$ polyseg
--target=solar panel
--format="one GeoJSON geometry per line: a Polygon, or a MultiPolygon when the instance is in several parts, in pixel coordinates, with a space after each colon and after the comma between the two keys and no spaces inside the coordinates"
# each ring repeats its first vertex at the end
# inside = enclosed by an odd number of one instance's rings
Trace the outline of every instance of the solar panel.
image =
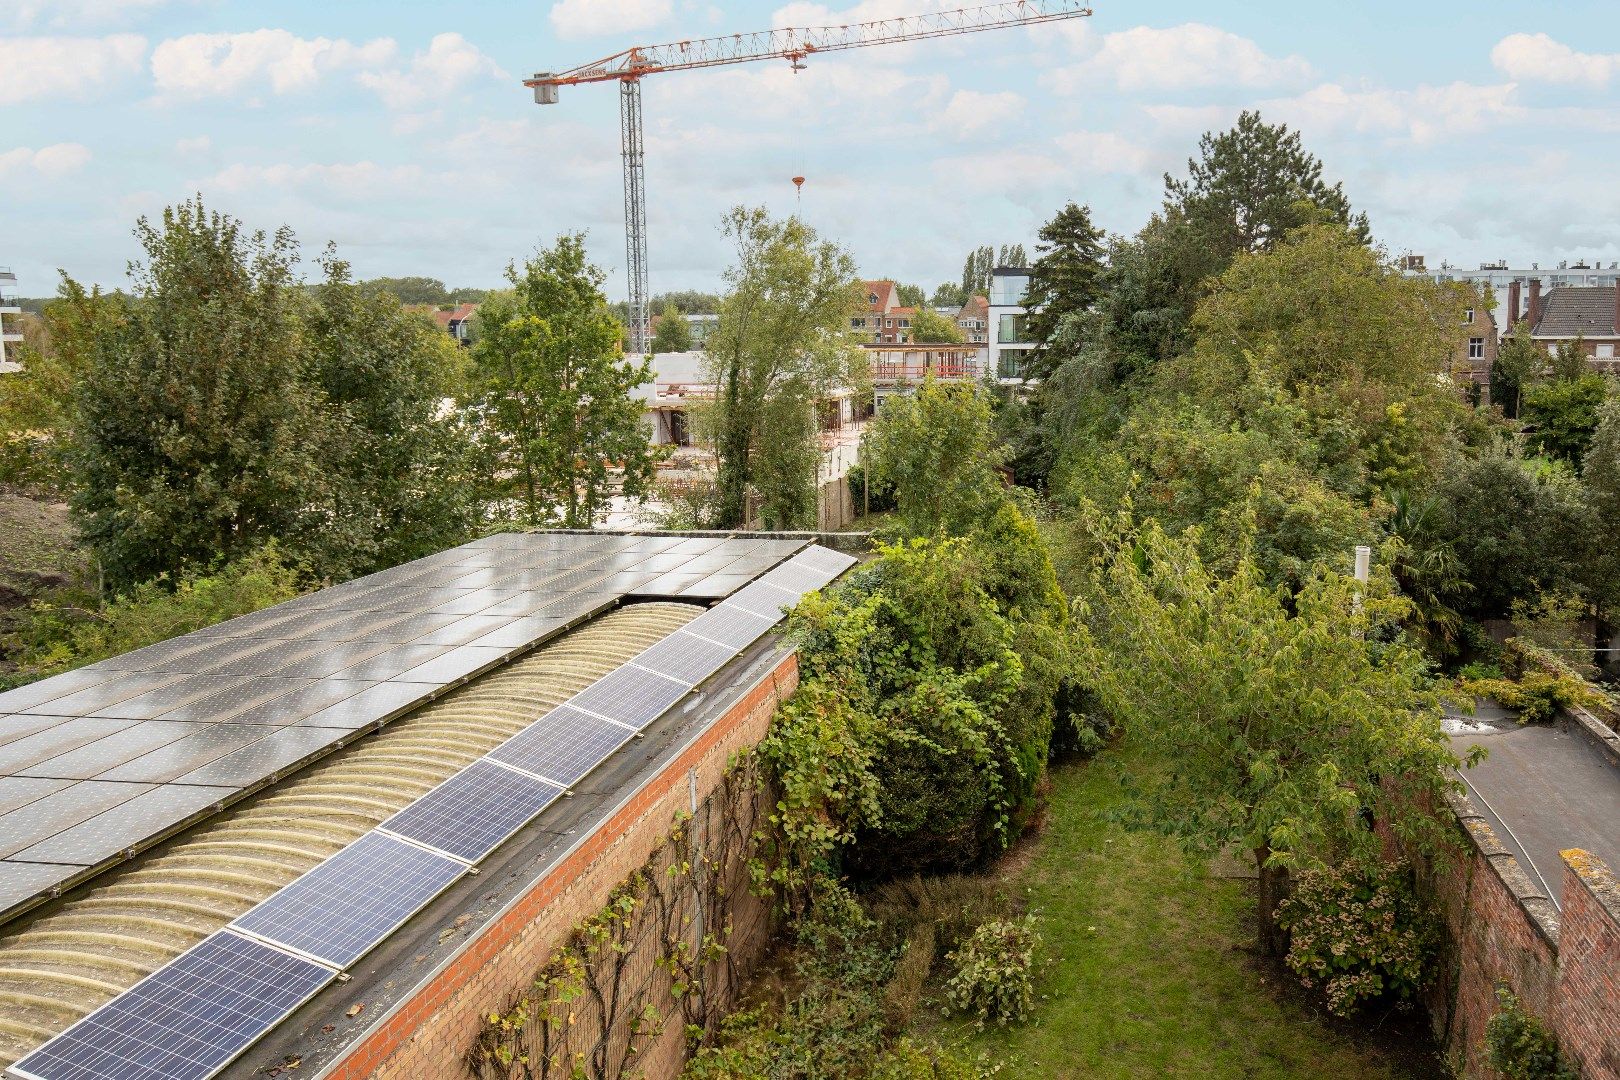
{"type": "Polygon", "coordinates": [[[771,629],[775,620],[769,617],[752,614],[739,608],[724,605],[711,609],[687,624],[684,630],[739,650],[747,647],[771,629]]]}
{"type": "Polygon", "coordinates": [[[817,545],[812,545],[795,556],[792,561],[798,564],[830,575],[829,580],[845,571],[860,560],[847,554],[817,545]]]}
{"type": "Polygon", "coordinates": [[[564,788],[526,776],[481,758],[384,822],[380,828],[470,862],[477,862],[524,825],[561,794],[564,788]]]}
{"type": "Polygon", "coordinates": [[[335,977],[333,970],[223,930],[207,938],[124,993],[120,994],[12,1066],[16,1075],[37,1080],[92,1080],[97,1077],[124,1080],[206,1080],[242,1053],[251,1044],[335,977]]]}
{"type": "Polygon", "coordinates": [[[737,654],[737,650],[729,646],[713,642],[683,631],[676,631],[633,659],[633,664],[693,685],[702,681],[727,663],[737,654]]]}
{"type": "Polygon", "coordinates": [[[552,711],[490,753],[489,757],[566,786],[572,785],[591,771],[614,751],[634,737],[634,732],[622,726],[590,715],[565,704],[552,711]]]}
{"type": "Polygon", "coordinates": [[[372,831],[295,880],[234,921],[233,926],[291,948],[339,968],[347,968],[461,876],[468,867],[456,861],[372,831]]]}
{"type": "Polygon", "coordinates": [[[785,617],[783,609],[797,603],[800,594],[781,588],[757,582],[729,596],[725,603],[756,615],[769,618],[774,622],[785,617]]]}
{"type": "Polygon", "coordinates": [[[168,829],[209,809],[235,792],[235,787],[160,785],[10,855],[16,861],[67,864],[93,865],[135,848],[168,829]]]}
{"type": "Polygon", "coordinates": [[[691,684],[641,669],[624,666],[607,674],[570,700],[568,704],[635,728],[643,727],[659,716],[690,692],[691,684]]]}
{"type": "Polygon", "coordinates": [[[792,561],[778,565],[760,578],[759,582],[802,594],[819,588],[833,580],[831,576],[796,561],[792,561]]]}

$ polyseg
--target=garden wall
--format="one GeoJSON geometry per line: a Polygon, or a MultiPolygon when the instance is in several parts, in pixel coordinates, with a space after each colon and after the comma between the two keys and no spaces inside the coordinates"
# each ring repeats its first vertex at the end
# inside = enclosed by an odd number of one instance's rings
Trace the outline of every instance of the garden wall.
{"type": "Polygon", "coordinates": [[[1604,863],[1577,848],[1564,852],[1563,912],[1533,883],[1470,801],[1458,795],[1451,803],[1467,839],[1465,853],[1448,865],[1429,870],[1423,883],[1441,912],[1447,934],[1440,972],[1426,1002],[1437,1037],[1456,1073],[1465,1077],[1495,1077],[1486,1060],[1485,1028],[1497,1009],[1496,986],[1505,984],[1519,997],[1525,1010],[1545,1020],[1557,1034],[1564,1052],[1588,1080],[1620,1080],[1620,888],[1604,863]]]}
{"type": "Polygon", "coordinates": [[[763,799],[749,768],[748,753],[764,735],[778,703],[797,686],[796,656],[786,653],[699,737],[625,798],[618,809],[465,946],[460,953],[322,1075],[350,1080],[362,1077],[439,1080],[449,1077],[673,1077],[685,1061],[687,1024],[705,1029],[728,1011],[735,993],[770,941],[771,907],[748,890],[748,859],[763,799]]]}

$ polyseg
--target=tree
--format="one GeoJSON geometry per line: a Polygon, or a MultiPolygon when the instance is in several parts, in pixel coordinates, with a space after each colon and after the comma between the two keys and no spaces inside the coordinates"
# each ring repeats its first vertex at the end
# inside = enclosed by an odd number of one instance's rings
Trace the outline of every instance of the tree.
{"type": "Polygon", "coordinates": [[[1052,353],[1059,324],[1066,317],[1088,313],[1098,296],[1103,262],[1102,231],[1093,226],[1089,209],[1070,202],[1038,231],[1037,258],[1032,268],[1024,304],[1029,308],[1028,333],[1039,345],[1026,370],[1030,378],[1045,379],[1051,375],[1056,363],[1052,353]]]}
{"type": "MultiPolygon", "coordinates": [[[[1612,395],[1598,408],[1598,422],[1582,465],[1582,479],[1588,505],[1594,518],[1597,536],[1612,537],[1620,533],[1620,395],[1612,395]]],[[[1599,606],[1599,614],[1612,620],[1612,613],[1620,604],[1620,547],[1611,543],[1600,543],[1593,564],[1593,597],[1599,606]]]]}
{"type": "Polygon", "coordinates": [[[1599,420],[1599,408],[1614,391],[1609,378],[1587,369],[1582,358],[1582,371],[1573,377],[1558,377],[1533,386],[1525,397],[1523,418],[1532,432],[1531,441],[1537,452],[1579,466],[1586,454],[1599,420]]]}
{"type": "Polygon", "coordinates": [[[987,245],[978,247],[969,253],[965,262],[961,283],[961,289],[965,297],[988,293],[991,274],[995,261],[995,250],[987,245]]]}
{"type": "Polygon", "coordinates": [[[612,315],[601,289],[604,273],[587,261],[582,234],[563,235],[520,267],[507,267],[513,293],[487,301],[481,313],[482,333],[472,352],[475,399],[484,417],[491,467],[487,481],[497,496],[514,501],[516,517],[526,525],[555,524],[574,528],[591,527],[616,486],[627,498],[644,498],[651,488],[657,459],[641,420],[642,405],[629,394],[652,379],[650,363],[626,361],[621,351],[623,327],[612,315]]]}
{"type": "Polygon", "coordinates": [[[442,306],[451,302],[451,294],[443,281],[435,278],[416,276],[402,277],[380,277],[360,282],[361,286],[369,290],[392,294],[401,304],[442,306]]]}
{"type": "Polygon", "coordinates": [[[1446,842],[1447,828],[1433,810],[1455,783],[1448,771],[1457,764],[1439,724],[1440,710],[1423,655],[1381,633],[1403,610],[1379,582],[1369,588],[1339,575],[1318,572],[1291,599],[1264,584],[1256,565],[1243,557],[1231,575],[1213,573],[1198,555],[1196,537],[1170,539],[1152,525],[1136,530],[1094,522],[1104,551],[1076,605],[1079,670],[1108,713],[1122,724],[1126,748],[1138,748],[1164,767],[1137,772],[1133,812],[1142,822],[1178,838],[1191,851],[1205,857],[1236,843],[1252,853],[1259,875],[1259,945],[1273,956],[1284,947],[1274,919],[1287,872],[1377,857],[1383,842],[1365,821],[1387,820],[1403,842],[1436,850],[1446,842]]]}
{"type": "Polygon", "coordinates": [[[686,352],[692,348],[692,337],[689,324],[674,303],[666,302],[662,309],[658,326],[651,343],[650,352],[655,353],[686,352]]]}
{"type": "Polygon", "coordinates": [[[960,308],[967,302],[968,296],[959,283],[945,282],[938,285],[929,300],[930,306],[960,308]]]}
{"type": "MultiPolygon", "coordinates": [[[[235,560],[278,538],[308,538],[319,528],[311,509],[327,503],[329,486],[319,391],[307,381],[299,316],[305,299],[292,276],[297,247],[290,231],[247,233],[237,220],[207,210],[199,198],[165,210],[158,226],[140,218],[135,231],[146,259],[131,265],[132,295],[98,296],[65,277],[60,304],[67,305],[58,345],[85,358],[75,394],[72,508],[82,536],[98,557],[109,584],[117,591],[184,566],[235,560]]],[[[304,554],[289,542],[289,556],[304,554]]]]}
{"type": "Polygon", "coordinates": [[[706,341],[709,377],[718,392],[710,421],[718,458],[719,514],[724,527],[734,528],[744,524],[750,490],[760,494],[765,524],[771,529],[813,525],[817,462],[816,409],[834,387],[862,387],[867,376],[864,357],[849,339],[850,318],[860,305],[853,258],[835,244],[823,240],[799,219],[772,220],[764,209],[737,208],[725,217],[724,232],[734,245],[736,262],[725,274],[729,290],[721,306],[719,324],[706,341]]]}
{"type": "Polygon", "coordinates": [[[925,293],[921,287],[914,284],[896,283],[896,296],[898,303],[902,306],[914,307],[920,309],[924,307],[926,303],[925,293]]]}
{"type": "Polygon", "coordinates": [[[1322,178],[1322,162],[1304,149],[1300,136],[1283,125],[1267,125],[1256,111],[1243,111],[1233,129],[1219,134],[1206,133],[1199,141],[1199,158],[1189,159],[1186,179],[1165,176],[1167,210],[1180,216],[1207,247],[1215,269],[1238,253],[1267,251],[1284,242],[1290,231],[1313,223],[1341,225],[1359,244],[1371,241],[1366,215],[1353,214],[1341,184],[1327,184],[1322,178]]]}
{"type": "Polygon", "coordinates": [[[1539,377],[1547,365],[1547,354],[1532,340],[1530,327],[1527,320],[1518,323],[1510,334],[1501,341],[1496,359],[1492,363],[1489,377],[1491,402],[1501,407],[1505,416],[1516,419],[1521,412],[1524,394],[1539,377]]]}
{"type": "Polygon", "coordinates": [[[327,477],[318,528],[299,547],[326,577],[340,579],[427,555],[468,540],[482,519],[470,429],[462,410],[446,408],[445,402],[465,395],[466,353],[425,316],[405,311],[389,297],[351,281],[349,268],[330,247],[320,261],[325,279],[310,290],[313,303],[304,320],[308,381],[319,394],[322,428],[321,462],[327,477]]]}
{"type": "Polygon", "coordinates": [[[1559,343],[1552,355],[1550,364],[1552,377],[1559,381],[1576,381],[1591,373],[1591,369],[1588,363],[1588,352],[1582,336],[1578,334],[1573,340],[1559,343]]]}
{"type": "Polygon", "coordinates": [[[1003,267],[1016,268],[1025,268],[1029,266],[1029,262],[1023,244],[1003,244],[999,251],[996,265],[1003,267]]]}
{"type": "Polygon", "coordinates": [[[909,338],[912,343],[963,343],[964,337],[955,320],[940,314],[929,307],[919,307],[911,319],[909,338]]]}
{"type": "Polygon", "coordinates": [[[914,394],[891,397],[869,427],[861,447],[862,460],[874,483],[894,486],[897,522],[902,535],[967,535],[1005,495],[999,469],[1006,453],[997,443],[988,396],[972,383],[943,383],[928,378],[914,394]]]}

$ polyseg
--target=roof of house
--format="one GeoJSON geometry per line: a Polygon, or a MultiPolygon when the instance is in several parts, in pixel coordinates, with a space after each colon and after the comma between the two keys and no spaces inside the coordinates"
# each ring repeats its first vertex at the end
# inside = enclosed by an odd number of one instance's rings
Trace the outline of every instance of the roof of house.
{"type": "Polygon", "coordinates": [[[1540,317],[1533,330],[1533,336],[1550,338],[1609,337],[1617,335],[1617,287],[1587,286],[1567,286],[1552,289],[1542,295],[1540,317]]]}
{"type": "Polygon", "coordinates": [[[862,282],[864,293],[868,297],[869,310],[876,311],[885,311],[896,305],[895,294],[896,283],[892,280],[871,280],[862,282]]]}
{"type": "Polygon", "coordinates": [[[965,302],[955,318],[959,319],[970,318],[987,318],[989,305],[987,297],[980,295],[974,295],[965,302]]]}
{"type": "Polygon", "coordinates": [[[472,303],[463,303],[450,310],[438,309],[432,313],[435,320],[441,327],[447,327],[453,322],[461,322],[471,317],[478,309],[479,305],[472,303]]]}

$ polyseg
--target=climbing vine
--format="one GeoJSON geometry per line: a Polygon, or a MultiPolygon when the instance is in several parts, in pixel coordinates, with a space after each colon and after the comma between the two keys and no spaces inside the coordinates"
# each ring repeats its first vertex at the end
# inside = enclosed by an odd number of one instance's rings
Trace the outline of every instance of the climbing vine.
{"type": "Polygon", "coordinates": [[[720,784],[693,814],[682,814],[645,864],[617,887],[601,910],[575,926],[569,937],[504,1011],[488,1015],[466,1064],[481,1080],[550,1080],[554,1078],[617,1077],[629,1069],[676,1023],[690,1043],[699,1044],[713,1037],[741,982],[740,958],[731,946],[737,927],[770,918],[770,903],[750,892],[750,861],[757,847],[756,831],[762,824],[759,770],[751,753],[733,761],[720,784]]]}

